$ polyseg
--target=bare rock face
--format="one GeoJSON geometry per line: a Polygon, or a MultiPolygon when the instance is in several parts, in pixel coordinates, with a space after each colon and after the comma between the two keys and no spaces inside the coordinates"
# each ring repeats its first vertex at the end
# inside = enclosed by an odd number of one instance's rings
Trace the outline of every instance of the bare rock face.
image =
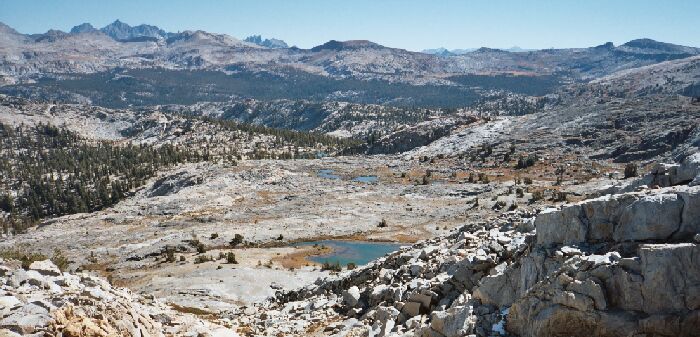
{"type": "Polygon", "coordinates": [[[691,237],[697,233],[700,233],[700,189],[698,189],[697,185],[693,188],[686,189],[680,191],[678,194],[683,201],[684,205],[681,216],[681,224],[679,230],[673,236],[677,238],[684,237],[691,237]]]}
{"type": "Polygon", "coordinates": [[[700,259],[700,245],[689,243],[682,244],[671,244],[643,245],[638,249],[641,260],[640,270],[644,280],[641,286],[643,301],[642,311],[652,314],[679,313],[700,309],[700,259]]]}
{"type": "Polygon", "coordinates": [[[697,231],[700,221],[696,215],[700,201],[700,187],[689,187],[667,188],[656,191],[635,192],[617,195],[610,195],[567,206],[560,210],[551,209],[544,212],[534,221],[537,231],[537,243],[541,245],[574,244],[614,241],[619,242],[655,240],[683,240],[692,237],[697,231]]]}
{"type": "MultiPolygon", "coordinates": [[[[609,195],[567,206],[560,210],[549,210],[536,218],[537,242],[530,254],[497,275],[483,279],[474,294],[483,302],[508,307],[507,331],[519,336],[697,336],[700,313],[700,245],[693,239],[700,232],[698,213],[700,190],[697,186],[677,186],[615,195],[609,195]],[[517,298],[509,304],[509,298],[517,298]],[[567,245],[579,246],[573,249],[567,245]]],[[[668,185],[672,185],[679,178],[668,178],[668,185]]]]}
{"type": "Polygon", "coordinates": [[[170,195],[178,192],[178,191],[187,187],[196,185],[201,182],[201,178],[198,178],[193,175],[186,172],[179,172],[172,175],[163,177],[155,181],[150,192],[148,194],[149,197],[153,197],[170,195]]]}
{"type": "Polygon", "coordinates": [[[538,234],[537,238],[538,244],[560,243],[565,244],[584,242],[588,231],[588,226],[583,220],[583,209],[579,206],[570,206],[561,210],[551,209],[546,210],[539,216],[535,219],[535,224],[538,234]],[[562,226],[563,223],[567,225],[562,226]]]}
{"type": "Polygon", "coordinates": [[[431,329],[446,337],[453,337],[462,336],[470,332],[474,328],[475,324],[473,313],[471,312],[472,308],[471,306],[459,306],[448,309],[447,311],[433,311],[431,318],[431,329]]]}
{"type": "Polygon", "coordinates": [[[682,163],[676,170],[675,182],[678,183],[685,181],[689,181],[687,185],[692,186],[700,185],[700,152],[691,155],[685,158],[682,163]]]}
{"type": "Polygon", "coordinates": [[[639,334],[679,336],[695,336],[697,331],[691,328],[697,324],[700,292],[700,270],[697,266],[700,246],[693,244],[640,245],[637,253],[642,257],[629,260],[612,260],[598,256],[572,258],[557,271],[531,289],[511,306],[508,318],[508,330],[520,336],[556,336],[567,331],[570,336],[625,336],[639,334]],[[652,322],[666,322],[670,320],[672,324],[648,324],[652,322]]]}
{"type": "Polygon", "coordinates": [[[613,239],[618,242],[627,241],[633,241],[661,239],[667,239],[679,229],[682,209],[683,209],[683,200],[675,194],[656,194],[658,195],[644,196],[634,202],[630,205],[621,210],[619,222],[615,228],[613,235],[613,239]]]}

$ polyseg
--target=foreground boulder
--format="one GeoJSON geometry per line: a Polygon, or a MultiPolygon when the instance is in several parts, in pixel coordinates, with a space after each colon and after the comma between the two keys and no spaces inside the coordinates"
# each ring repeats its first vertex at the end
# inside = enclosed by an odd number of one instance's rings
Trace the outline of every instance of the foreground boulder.
{"type": "Polygon", "coordinates": [[[29,266],[29,270],[34,270],[38,272],[43,275],[54,276],[58,276],[62,274],[58,267],[49,260],[44,260],[42,261],[36,261],[32,262],[29,266]]]}
{"type": "Polygon", "coordinates": [[[84,336],[237,336],[234,331],[196,317],[192,315],[176,312],[163,303],[138,296],[125,289],[114,288],[103,279],[85,274],[62,273],[50,260],[32,262],[29,266],[29,270],[23,270],[18,262],[9,260],[0,260],[0,332],[0,336],[18,336],[22,335],[75,337],[84,336]]]}

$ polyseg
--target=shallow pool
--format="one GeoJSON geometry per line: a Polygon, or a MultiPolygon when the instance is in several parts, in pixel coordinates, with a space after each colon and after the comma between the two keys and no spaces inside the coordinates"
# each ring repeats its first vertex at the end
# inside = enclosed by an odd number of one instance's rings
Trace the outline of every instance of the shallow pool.
{"type": "Polygon", "coordinates": [[[310,256],[308,259],[314,262],[321,263],[329,263],[333,264],[338,263],[342,266],[345,266],[351,262],[357,265],[364,265],[376,259],[399,249],[402,244],[375,242],[353,241],[327,240],[315,241],[299,243],[295,245],[302,246],[324,245],[331,248],[332,252],[328,254],[316,256],[310,256]]]}
{"type": "Polygon", "coordinates": [[[318,176],[322,178],[331,179],[340,179],[340,176],[336,175],[333,170],[329,169],[322,169],[318,171],[318,176]]]}
{"type": "Polygon", "coordinates": [[[366,183],[375,183],[378,181],[378,177],[376,176],[359,176],[353,179],[355,181],[366,183]]]}

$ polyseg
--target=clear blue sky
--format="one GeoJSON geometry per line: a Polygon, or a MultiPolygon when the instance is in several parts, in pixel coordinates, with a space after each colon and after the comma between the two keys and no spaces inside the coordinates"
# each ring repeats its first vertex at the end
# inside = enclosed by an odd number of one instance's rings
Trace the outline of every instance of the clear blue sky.
{"type": "Polygon", "coordinates": [[[308,48],[330,40],[368,39],[384,45],[412,50],[439,47],[455,48],[488,47],[505,48],[517,45],[524,48],[575,47],[593,46],[609,41],[619,44],[635,38],[647,37],[666,42],[695,46],[700,46],[700,0],[560,0],[520,1],[384,0],[239,0],[233,1],[185,0],[62,0],[0,0],[0,20],[23,33],[39,33],[54,28],[66,31],[75,25],[88,21],[99,28],[117,19],[132,25],[144,23],[153,24],[172,32],[190,29],[200,29],[241,38],[254,34],[284,39],[291,45],[308,48]]]}

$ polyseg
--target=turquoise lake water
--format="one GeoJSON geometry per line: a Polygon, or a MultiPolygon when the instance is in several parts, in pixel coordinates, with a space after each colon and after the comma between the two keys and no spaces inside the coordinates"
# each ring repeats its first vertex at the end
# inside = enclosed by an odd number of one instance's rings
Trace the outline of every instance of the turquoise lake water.
{"type": "Polygon", "coordinates": [[[372,242],[350,241],[327,240],[300,243],[295,245],[303,246],[324,245],[331,248],[333,251],[327,255],[313,256],[309,257],[309,260],[319,263],[327,263],[335,264],[337,261],[341,266],[345,266],[351,262],[359,266],[367,263],[399,249],[402,244],[372,242]]]}

